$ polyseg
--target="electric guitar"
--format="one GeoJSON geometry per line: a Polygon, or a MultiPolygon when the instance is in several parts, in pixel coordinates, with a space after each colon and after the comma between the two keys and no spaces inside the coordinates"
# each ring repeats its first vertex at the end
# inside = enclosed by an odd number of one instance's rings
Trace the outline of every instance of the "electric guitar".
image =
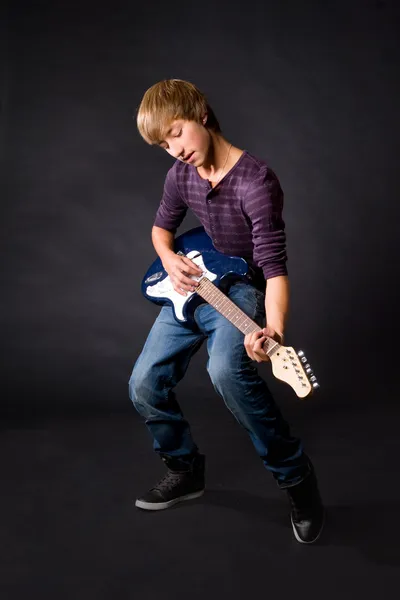
{"type": "MultiPolygon", "coordinates": [[[[142,281],[141,290],[146,299],[160,305],[171,304],[174,317],[183,326],[193,329],[196,325],[193,315],[195,310],[200,304],[207,302],[226,318],[245,335],[261,329],[258,324],[248,317],[226,294],[233,282],[240,280],[251,285],[255,280],[255,272],[243,258],[225,255],[217,251],[202,225],[182,234],[174,240],[175,252],[192,260],[203,271],[200,277],[189,276],[200,283],[193,292],[187,291],[186,297],[175,291],[169,276],[163,267],[159,257],[155,260],[145,274],[142,281]]],[[[274,376],[290,385],[300,399],[306,397],[320,386],[302,349],[297,352],[291,347],[283,346],[268,336],[263,348],[270,359],[274,376]]]]}

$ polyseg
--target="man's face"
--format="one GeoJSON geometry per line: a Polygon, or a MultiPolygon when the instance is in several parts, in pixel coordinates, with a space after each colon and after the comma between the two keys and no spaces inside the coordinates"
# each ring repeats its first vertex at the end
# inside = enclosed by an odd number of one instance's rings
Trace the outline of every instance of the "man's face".
{"type": "Polygon", "coordinates": [[[159,143],[160,147],[166,150],[173,157],[193,165],[197,167],[203,164],[208,154],[211,139],[208,130],[202,125],[194,121],[190,121],[182,119],[179,119],[172,122],[164,140],[159,143]]]}

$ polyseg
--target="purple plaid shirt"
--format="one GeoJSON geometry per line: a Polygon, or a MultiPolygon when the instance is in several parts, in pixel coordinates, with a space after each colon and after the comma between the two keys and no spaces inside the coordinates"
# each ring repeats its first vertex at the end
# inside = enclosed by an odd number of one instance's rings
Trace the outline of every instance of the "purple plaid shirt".
{"type": "Polygon", "coordinates": [[[265,162],[255,157],[245,150],[231,170],[222,179],[214,189],[208,180],[202,179],[194,166],[177,160],[167,173],[161,202],[155,217],[154,225],[175,233],[189,208],[197,217],[219,252],[229,255],[242,257],[255,269],[257,274],[265,279],[287,274],[287,266],[285,224],[282,217],[283,203],[283,194],[278,178],[265,162]]]}

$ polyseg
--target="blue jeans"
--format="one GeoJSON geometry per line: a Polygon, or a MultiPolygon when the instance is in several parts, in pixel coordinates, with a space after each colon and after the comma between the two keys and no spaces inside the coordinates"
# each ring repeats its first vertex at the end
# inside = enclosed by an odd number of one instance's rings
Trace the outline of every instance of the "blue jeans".
{"type": "MultiPolygon", "coordinates": [[[[265,382],[258,374],[257,364],[249,358],[245,350],[243,334],[224,317],[208,304],[202,304],[196,308],[194,317],[199,330],[193,331],[184,327],[175,320],[170,306],[163,306],[151,329],[142,351],[135,364],[129,383],[129,395],[136,409],[143,418],[153,438],[153,449],[167,462],[189,466],[198,450],[191,434],[189,424],[184,417],[176,399],[173,389],[184,376],[191,359],[206,338],[208,355],[207,369],[215,390],[239,423],[248,433],[264,465],[272,474],[281,489],[301,482],[310,473],[311,461],[303,450],[301,441],[290,434],[290,428],[282,416],[265,382]]],[[[228,295],[246,314],[261,326],[265,326],[264,294],[252,286],[240,282],[231,286],[228,295]]]]}

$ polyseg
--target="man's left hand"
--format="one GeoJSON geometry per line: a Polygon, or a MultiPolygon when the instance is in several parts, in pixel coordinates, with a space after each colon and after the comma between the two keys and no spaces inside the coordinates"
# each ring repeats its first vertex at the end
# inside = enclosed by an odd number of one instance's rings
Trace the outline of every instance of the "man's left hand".
{"type": "Polygon", "coordinates": [[[263,348],[263,346],[268,336],[281,344],[283,343],[283,334],[278,333],[271,327],[267,325],[264,329],[245,335],[244,343],[248,356],[253,360],[259,363],[262,362],[267,362],[270,360],[263,348]]]}

